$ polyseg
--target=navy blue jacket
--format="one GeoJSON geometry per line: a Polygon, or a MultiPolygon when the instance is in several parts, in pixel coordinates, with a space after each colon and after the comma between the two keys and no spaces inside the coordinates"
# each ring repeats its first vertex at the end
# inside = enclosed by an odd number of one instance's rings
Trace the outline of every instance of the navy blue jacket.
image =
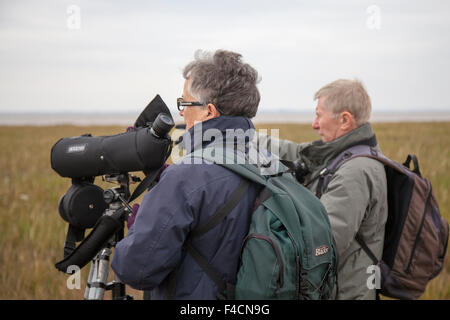
{"type": "MultiPolygon", "coordinates": [[[[168,275],[177,268],[175,299],[216,299],[217,288],[214,282],[205,274],[201,268],[183,248],[183,244],[192,230],[205,221],[226,201],[241,181],[241,177],[223,167],[203,162],[199,164],[185,164],[179,162],[170,166],[162,173],[159,183],[144,196],[134,224],[124,239],[117,244],[113,254],[112,268],[118,277],[125,283],[136,289],[151,290],[151,299],[165,299],[167,295],[168,275]]],[[[192,240],[192,244],[220,275],[225,281],[235,284],[236,280],[241,244],[248,231],[254,203],[259,187],[251,183],[247,193],[225,220],[211,230],[192,240]]],[[[222,116],[202,123],[202,131],[213,128],[225,133],[225,129],[253,129],[253,125],[249,118],[222,116]]],[[[186,133],[192,136],[197,124],[186,133]]],[[[190,151],[196,146],[192,144],[186,148],[190,151]]],[[[204,141],[200,147],[204,147],[209,143],[204,141]]]]}

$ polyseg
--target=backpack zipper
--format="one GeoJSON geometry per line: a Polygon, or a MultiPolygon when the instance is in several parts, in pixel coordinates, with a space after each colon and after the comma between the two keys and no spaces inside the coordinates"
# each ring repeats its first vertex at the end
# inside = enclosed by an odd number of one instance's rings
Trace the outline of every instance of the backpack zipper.
{"type": "Polygon", "coordinates": [[[242,257],[242,252],[246,242],[252,238],[263,240],[269,243],[272,247],[273,248],[276,255],[277,260],[279,264],[279,276],[278,283],[279,283],[277,295],[279,295],[279,289],[283,287],[284,283],[283,275],[284,265],[279,248],[278,247],[274,241],[269,237],[264,235],[252,233],[245,238],[243,244],[241,248],[241,255],[242,257]]]}
{"type": "Polygon", "coordinates": [[[432,193],[432,189],[430,185],[430,190],[427,196],[427,198],[424,211],[419,229],[416,236],[411,253],[408,264],[405,270],[406,273],[410,274],[411,272],[410,268],[411,268],[413,258],[419,239],[420,235],[422,231],[425,220],[427,209],[428,208],[432,193]]]}
{"type": "Polygon", "coordinates": [[[290,233],[289,233],[286,228],[286,232],[290,240],[295,251],[296,259],[295,258],[296,264],[296,292],[295,299],[297,300],[299,299],[300,291],[300,259],[297,248],[295,244],[294,240],[290,233]]]}

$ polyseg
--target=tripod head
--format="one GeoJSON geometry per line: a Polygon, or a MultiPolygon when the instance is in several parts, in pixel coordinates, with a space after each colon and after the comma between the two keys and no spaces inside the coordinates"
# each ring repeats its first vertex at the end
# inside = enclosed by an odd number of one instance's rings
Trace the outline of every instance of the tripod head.
{"type": "MultiPolygon", "coordinates": [[[[132,210],[127,201],[130,196],[129,186],[130,180],[130,175],[126,173],[117,175],[109,175],[104,177],[104,181],[115,182],[120,186],[101,191],[101,195],[103,203],[97,198],[101,197],[97,191],[95,195],[90,195],[90,198],[83,201],[80,200],[80,196],[76,196],[77,194],[84,195],[88,193],[82,190],[86,188],[90,191],[101,189],[100,187],[89,184],[79,184],[74,188],[79,191],[75,193],[67,193],[64,197],[69,196],[69,200],[63,198],[60,202],[64,203],[71,202],[70,198],[75,197],[73,201],[77,200],[84,203],[85,210],[74,215],[67,214],[68,212],[60,212],[62,216],[68,217],[69,226],[64,251],[64,259],[56,264],[55,267],[62,272],[66,272],[69,266],[75,265],[82,269],[96,254],[100,250],[109,244],[110,247],[123,238],[123,234],[124,222],[132,210]],[[93,226],[93,229],[88,237],[84,238],[84,233],[85,229],[92,226],[89,224],[79,224],[80,221],[86,221],[91,223],[92,218],[79,218],[80,214],[89,215],[98,214],[88,211],[93,210],[99,211],[96,203],[101,203],[100,207],[105,208],[93,226]],[[83,241],[77,248],[76,246],[77,241],[83,241]],[[115,234],[120,231],[120,235],[115,234]],[[114,239],[111,238],[115,235],[114,239]]],[[[60,205],[64,208],[68,206],[60,205]]]]}

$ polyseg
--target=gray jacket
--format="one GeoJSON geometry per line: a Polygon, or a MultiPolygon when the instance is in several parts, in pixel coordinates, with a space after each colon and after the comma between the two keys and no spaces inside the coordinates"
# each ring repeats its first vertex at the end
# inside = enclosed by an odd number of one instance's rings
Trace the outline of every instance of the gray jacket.
{"type": "MultiPolygon", "coordinates": [[[[367,282],[374,273],[368,267],[374,263],[356,241],[355,236],[359,232],[366,243],[379,260],[381,259],[384,240],[384,229],[388,211],[387,200],[387,185],[384,165],[376,160],[364,157],[359,157],[344,163],[331,178],[327,188],[321,197],[321,201],[327,210],[335,239],[339,255],[338,276],[339,291],[337,295],[337,299],[375,299],[375,289],[369,289],[367,282]]],[[[280,159],[293,161],[302,159],[310,170],[304,182],[308,183],[340,153],[356,143],[368,139],[374,135],[370,124],[366,123],[360,127],[328,143],[324,143],[320,140],[301,144],[285,140],[278,140],[280,159]]],[[[258,136],[260,145],[274,145],[270,138],[258,136]]],[[[307,186],[311,191],[316,192],[318,179],[307,186]]]]}

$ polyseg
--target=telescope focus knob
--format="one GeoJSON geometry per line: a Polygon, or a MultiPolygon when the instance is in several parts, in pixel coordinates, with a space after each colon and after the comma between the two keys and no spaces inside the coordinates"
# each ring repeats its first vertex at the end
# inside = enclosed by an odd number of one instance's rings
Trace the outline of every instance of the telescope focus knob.
{"type": "Polygon", "coordinates": [[[113,202],[117,199],[116,193],[112,190],[110,189],[106,189],[103,194],[104,200],[107,204],[109,204],[113,202]]]}

